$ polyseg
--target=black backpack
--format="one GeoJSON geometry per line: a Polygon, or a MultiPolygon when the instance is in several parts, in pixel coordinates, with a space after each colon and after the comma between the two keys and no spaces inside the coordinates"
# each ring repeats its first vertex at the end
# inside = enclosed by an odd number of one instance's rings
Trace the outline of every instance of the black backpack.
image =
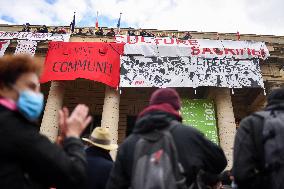
{"type": "Polygon", "coordinates": [[[131,186],[132,189],[187,189],[186,180],[184,176],[184,171],[182,166],[178,159],[178,155],[174,140],[170,132],[174,128],[176,124],[181,124],[174,120],[168,127],[162,130],[157,130],[143,134],[139,134],[140,138],[137,142],[135,147],[134,162],[132,173],[132,177],[131,186]]]}
{"type": "Polygon", "coordinates": [[[254,114],[264,119],[263,125],[262,136],[264,148],[264,159],[265,163],[264,167],[269,176],[270,184],[271,189],[284,189],[284,111],[271,110],[273,111],[265,111],[257,112],[254,114]]]}

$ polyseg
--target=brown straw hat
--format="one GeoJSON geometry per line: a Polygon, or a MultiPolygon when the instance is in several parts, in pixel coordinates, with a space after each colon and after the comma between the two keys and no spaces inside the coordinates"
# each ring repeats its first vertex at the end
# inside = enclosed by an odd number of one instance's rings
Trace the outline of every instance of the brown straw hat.
{"type": "Polygon", "coordinates": [[[114,150],[118,148],[118,145],[116,144],[111,144],[111,138],[109,130],[107,128],[97,127],[93,130],[93,131],[90,137],[88,138],[82,138],[83,141],[87,142],[92,145],[102,148],[106,150],[114,150]]]}

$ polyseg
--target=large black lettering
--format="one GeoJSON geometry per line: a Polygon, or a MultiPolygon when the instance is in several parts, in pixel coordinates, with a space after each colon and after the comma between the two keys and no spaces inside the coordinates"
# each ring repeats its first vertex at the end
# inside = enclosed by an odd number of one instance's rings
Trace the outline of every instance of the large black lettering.
{"type": "Polygon", "coordinates": [[[205,63],[205,59],[198,58],[197,61],[197,65],[203,65],[204,67],[205,63]]]}
{"type": "Polygon", "coordinates": [[[112,64],[111,64],[107,62],[106,63],[106,69],[105,73],[110,76],[112,72],[112,64]]]}
{"type": "Polygon", "coordinates": [[[63,62],[60,67],[60,71],[62,72],[66,72],[68,69],[68,62],[63,62]],[[64,68],[65,68],[65,69],[64,70],[64,68]]]}
{"type": "Polygon", "coordinates": [[[108,62],[103,62],[102,65],[103,65],[104,73],[106,73],[107,63],[108,62]]]}
{"type": "Polygon", "coordinates": [[[74,62],[69,62],[68,65],[68,72],[72,71],[76,72],[77,66],[77,62],[73,63],[74,62]]]}
{"type": "Polygon", "coordinates": [[[242,65],[239,60],[236,60],[234,64],[236,66],[242,66],[242,65]]]}
{"type": "Polygon", "coordinates": [[[96,70],[94,68],[94,64],[96,63],[91,64],[90,60],[89,62],[88,60],[88,65],[87,70],[92,72],[92,71],[96,70]]]}
{"type": "Polygon", "coordinates": [[[98,72],[98,68],[100,72],[103,72],[101,65],[98,61],[96,64],[96,72],[98,72]]]}
{"type": "Polygon", "coordinates": [[[210,66],[213,64],[213,60],[211,59],[204,59],[206,60],[206,64],[210,66]]]}
{"type": "Polygon", "coordinates": [[[110,68],[109,71],[110,69],[110,74],[112,74],[112,66],[114,65],[110,64],[110,68]]]}
{"type": "Polygon", "coordinates": [[[78,71],[79,69],[79,68],[83,70],[87,69],[86,68],[87,62],[87,60],[81,61],[82,60],[78,60],[78,67],[79,65],[78,71]]]}
{"type": "Polygon", "coordinates": [[[55,72],[58,72],[58,70],[56,70],[56,66],[58,63],[59,62],[55,62],[52,69],[54,73],[55,72]]]}

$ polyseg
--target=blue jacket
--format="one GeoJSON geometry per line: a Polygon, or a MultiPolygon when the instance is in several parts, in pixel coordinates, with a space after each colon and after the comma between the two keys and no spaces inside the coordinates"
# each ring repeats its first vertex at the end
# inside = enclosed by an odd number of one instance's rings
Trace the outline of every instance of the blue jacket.
{"type": "Polygon", "coordinates": [[[105,189],[107,181],[108,181],[109,175],[113,165],[113,162],[111,157],[108,151],[100,148],[98,147],[93,146],[86,149],[86,150],[88,165],[87,171],[88,177],[87,189],[105,189]]]}

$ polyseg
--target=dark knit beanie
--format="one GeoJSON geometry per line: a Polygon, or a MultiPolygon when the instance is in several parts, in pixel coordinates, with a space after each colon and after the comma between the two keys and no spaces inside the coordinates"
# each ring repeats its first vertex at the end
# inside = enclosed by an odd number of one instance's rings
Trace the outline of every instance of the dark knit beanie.
{"type": "Polygon", "coordinates": [[[179,95],[176,91],[176,90],[169,88],[162,88],[157,90],[151,95],[150,102],[149,104],[151,105],[158,104],[167,103],[171,105],[175,110],[179,110],[181,107],[181,101],[179,95]]]}
{"type": "Polygon", "coordinates": [[[284,88],[276,88],[278,89],[274,89],[268,96],[267,99],[268,103],[269,103],[274,100],[284,100],[284,88]]]}

